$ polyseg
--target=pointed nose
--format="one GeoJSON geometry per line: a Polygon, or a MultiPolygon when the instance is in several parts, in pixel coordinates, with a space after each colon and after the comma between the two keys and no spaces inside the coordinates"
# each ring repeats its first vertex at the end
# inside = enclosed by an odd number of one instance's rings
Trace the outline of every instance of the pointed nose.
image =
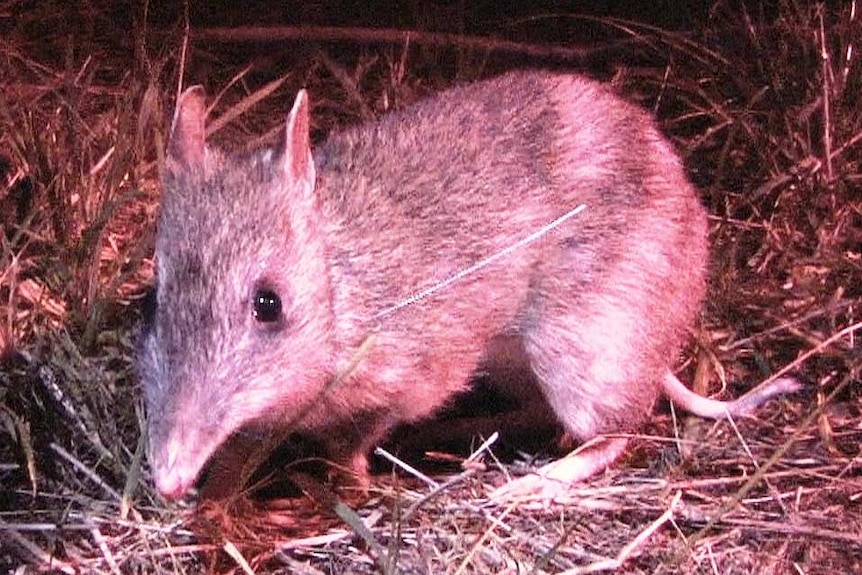
{"type": "Polygon", "coordinates": [[[168,473],[155,476],[155,485],[160,494],[167,499],[172,500],[177,500],[183,497],[188,491],[193,483],[175,473],[168,472],[168,473]]]}
{"type": "Polygon", "coordinates": [[[178,434],[174,434],[169,440],[163,453],[157,454],[153,460],[153,479],[156,487],[160,494],[168,499],[175,500],[184,496],[194,484],[199,470],[194,466],[189,464],[186,441],[182,441],[178,434]]]}

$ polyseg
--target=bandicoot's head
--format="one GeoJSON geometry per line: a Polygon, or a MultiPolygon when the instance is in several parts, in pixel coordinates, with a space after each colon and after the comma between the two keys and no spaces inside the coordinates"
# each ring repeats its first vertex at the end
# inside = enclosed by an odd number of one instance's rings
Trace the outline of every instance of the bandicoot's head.
{"type": "Polygon", "coordinates": [[[249,422],[270,422],[285,426],[300,416],[324,389],[331,355],[331,325],[330,286],[324,262],[322,240],[316,232],[315,171],[308,138],[308,100],[304,91],[299,94],[287,122],[284,140],[279,148],[239,157],[224,154],[205,145],[205,94],[199,86],[181,94],[166,159],[164,189],[156,243],[157,283],[137,362],[148,410],[149,457],[157,490],[169,497],[181,497],[195,482],[206,461],[228,437],[249,422]]]}

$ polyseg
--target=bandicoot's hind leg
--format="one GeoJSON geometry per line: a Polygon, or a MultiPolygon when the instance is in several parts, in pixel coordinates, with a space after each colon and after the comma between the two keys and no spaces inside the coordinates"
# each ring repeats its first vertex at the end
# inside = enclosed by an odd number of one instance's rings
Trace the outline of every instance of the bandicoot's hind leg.
{"type": "Polygon", "coordinates": [[[558,461],[545,466],[535,474],[514,481],[491,494],[495,498],[536,497],[549,500],[566,491],[571,484],[585,479],[605,469],[624,452],[627,441],[618,435],[636,431],[649,414],[660,389],[659,381],[665,369],[670,344],[656,345],[657,338],[649,345],[640,345],[639,341],[652,334],[632,317],[629,304],[622,298],[605,293],[597,295],[577,295],[568,300],[538,296],[532,301],[531,320],[523,330],[524,347],[537,381],[557,418],[574,438],[585,443],[585,447],[558,461]],[[608,438],[605,434],[618,436],[608,438]]]}
{"type": "MultiPolygon", "coordinates": [[[[524,497],[550,500],[565,492],[571,484],[586,479],[610,466],[625,451],[628,441],[624,438],[596,438],[562,459],[544,466],[535,473],[513,481],[492,492],[491,499],[510,499],[524,497]]],[[[662,380],[662,388],[668,397],[686,410],[698,416],[713,419],[746,415],[772,398],[797,391],[803,387],[798,380],[789,377],[781,378],[759,385],[736,400],[720,401],[703,397],[686,388],[672,372],[667,370],[662,380]]]]}

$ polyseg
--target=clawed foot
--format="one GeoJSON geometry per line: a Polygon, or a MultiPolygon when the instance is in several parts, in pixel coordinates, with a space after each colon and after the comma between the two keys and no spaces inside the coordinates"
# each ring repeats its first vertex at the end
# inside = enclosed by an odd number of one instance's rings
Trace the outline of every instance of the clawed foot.
{"type": "Polygon", "coordinates": [[[561,459],[544,466],[536,472],[511,481],[495,490],[489,495],[489,499],[496,502],[516,500],[539,500],[550,502],[559,499],[566,494],[572,484],[588,478],[603,470],[616,460],[625,450],[628,440],[624,438],[611,438],[591,442],[561,459]]]}

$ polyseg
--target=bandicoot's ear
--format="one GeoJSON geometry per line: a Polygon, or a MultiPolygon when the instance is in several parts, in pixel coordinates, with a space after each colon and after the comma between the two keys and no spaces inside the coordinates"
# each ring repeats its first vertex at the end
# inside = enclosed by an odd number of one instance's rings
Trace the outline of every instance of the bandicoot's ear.
{"type": "Polygon", "coordinates": [[[299,91],[287,120],[282,156],[284,174],[289,182],[300,182],[306,185],[302,187],[310,193],[314,189],[315,177],[315,169],[311,152],[308,95],[304,89],[299,91]]]}
{"type": "Polygon", "coordinates": [[[178,97],[168,149],[168,163],[177,166],[193,167],[203,165],[205,154],[205,133],[206,93],[202,86],[197,85],[186,90],[178,97]]]}

